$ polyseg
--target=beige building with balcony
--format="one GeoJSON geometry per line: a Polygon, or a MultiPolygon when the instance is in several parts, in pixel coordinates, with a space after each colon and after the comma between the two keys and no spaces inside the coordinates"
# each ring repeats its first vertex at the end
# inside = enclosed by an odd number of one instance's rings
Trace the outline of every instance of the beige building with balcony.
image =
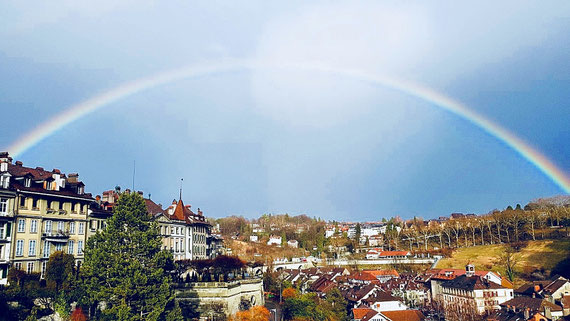
{"type": "Polygon", "coordinates": [[[7,202],[8,208],[13,201],[11,234],[9,256],[9,265],[27,272],[39,272],[43,274],[50,254],[56,251],[60,250],[75,256],[78,263],[82,261],[89,225],[89,218],[88,213],[90,204],[94,201],[90,194],[84,193],[84,184],[78,180],[78,174],[63,175],[58,169],[47,171],[40,167],[32,168],[23,166],[22,162],[13,163],[7,153],[1,153],[0,158],[4,170],[0,175],[7,173],[8,180],[2,187],[3,193],[10,192],[14,194],[14,198],[7,202]]]}

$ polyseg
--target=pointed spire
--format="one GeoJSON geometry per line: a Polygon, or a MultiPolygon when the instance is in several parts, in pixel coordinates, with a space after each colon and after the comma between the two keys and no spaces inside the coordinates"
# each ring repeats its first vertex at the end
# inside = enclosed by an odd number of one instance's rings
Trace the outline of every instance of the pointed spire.
{"type": "Polygon", "coordinates": [[[180,183],[180,189],[179,193],[180,192],[179,196],[179,200],[181,200],[182,196],[182,188],[183,178],[181,178],[180,183]]]}

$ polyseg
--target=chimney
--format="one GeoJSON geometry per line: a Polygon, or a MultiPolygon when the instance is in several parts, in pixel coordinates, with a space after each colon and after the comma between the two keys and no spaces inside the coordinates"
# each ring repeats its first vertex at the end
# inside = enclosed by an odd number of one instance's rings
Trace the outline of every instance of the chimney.
{"type": "Polygon", "coordinates": [[[12,158],[10,157],[8,152],[0,152],[0,161],[2,162],[6,162],[10,164],[12,163],[12,158]]]}
{"type": "MultiPolygon", "coordinates": [[[[78,181],[78,176],[80,176],[76,173],[71,173],[68,175],[67,182],[70,183],[77,183],[78,181]]],[[[54,170],[55,172],[55,169],[54,170]]]]}
{"type": "Polygon", "coordinates": [[[540,290],[540,285],[536,284],[534,286],[534,292],[538,293],[540,290]]]}
{"type": "Polygon", "coordinates": [[[101,196],[100,195],[96,195],[95,199],[96,199],[97,204],[101,205],[101,196]]]}
{"type": "Polygon", "coordinates": [[[545,306],[544,309],[544,313],[545,311],[544,315],[547,319],[551,320],[552,319],[551,312],[551,308],[549,306],[545,306]]]}
{"type": "Polygon", "coordinates": [[[52,173],[57,174],[61,174],[61,171],[58,169],[54,168],[52,171],[52,173]]]}
{"type": "Polygon", "coordinates": [[[466,273],[465,273],[467,277],[471,277],[474,276],[475,272],[475,269],[473,264],[467,264],[466,267],[466,273]]]}
{"type": "Polygon", "coordinates": [[[35,168],[36,170],[40,171],[44,171],[44,168],[43,167],[39,167],[39,166],[35,168]]]}
{"type": "Polygon", "coordinates": [[[23,166],[23,163],[20,161],[16,161],[15,164],[17,166],[23,166]]]}

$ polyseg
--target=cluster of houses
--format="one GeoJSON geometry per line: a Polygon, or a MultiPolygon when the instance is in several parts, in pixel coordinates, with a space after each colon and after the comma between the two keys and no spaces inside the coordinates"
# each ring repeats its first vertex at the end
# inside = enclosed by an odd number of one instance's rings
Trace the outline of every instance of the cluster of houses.
{"type": "MultiPolygon", "coordinates": [[[[44,273],[50,255],[56,251],[63,251],[74,256],[78,265],[83,261],[84,250],[87,239],[106,226],[106,220],[112,216],[112,210],[121,193],[120,188],[102,193],[103,197],[85,193],[85,185],[76,173],[66,174],[57,169],[47,170],[41,167],[27,167],[20,161],[13,162],[8,153],[2,152],[0,156],[0,284],[7,284],[8,270],[12,267],[29,272],[44,273]]],[[[148,211],[158,223],[163,241],[163,248],[172,251],[175,259],[202,259],[214,257],[223,251],[223,240],[218,236],[211,234],[212,226],[205,218],[200,208],[195,212],[180,199],[175,201],[166,209],[147,198],[145,202],[148,211]]]]}
{"type": "Polygon", "coordinates": [[[497,273],[490,271],[478,271],[470,264],[464,269],[430,269],[423,273],[399,273],[395,270],[365,270],[351,273],[347,268],[324,267],[281,271],[281,279],[295,285],[301,292],[313,292],[322,297],[326,297],[327,293],[337,287],[348,303],[353,321],[434,320],[440,318],[448,320],[460,320],[465,315],[481,315],[474,320],[484,318],[495,321],[534,320],[558,320],[570,314],[570,283],[567,279],[557,276],[550,280],[539,281],[527,284],[517,289],[506,279],[497,273]]]}

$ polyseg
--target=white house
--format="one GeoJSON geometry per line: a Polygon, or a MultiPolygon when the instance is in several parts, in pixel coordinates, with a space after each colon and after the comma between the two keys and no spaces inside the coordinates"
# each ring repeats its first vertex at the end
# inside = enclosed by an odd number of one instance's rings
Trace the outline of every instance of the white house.
{"type": "Polygon", "coordinates": [[[280,246],[282,242],[282,240],[281,236],[270,236],[269,241],[268,239],[267,245],[276,245],[280,246]]]}
{"type": "MultiPolygon", "coordinates": [[[[446,312],[447,306],[452,305],[461,307],[471,307],[475,308],[477,312],[481,314],[487,311],[500,309],[500,305],[514,297],[513,289],[501,285],[491,281],[487,278],[476,275],[475,270],[473,265],[470,264],[466,266],[466,273],[448,281],[444,282],[440,285],[443,302],[446,312]]],[[[466,309],[465,312],[471,312],[466,309]]]]}
{"type": "Polygon", "coordinates": [[[296,240],[289,240],[287,243],[288,246],[294,248],[298,248],[298,241],[296,240]]]}

